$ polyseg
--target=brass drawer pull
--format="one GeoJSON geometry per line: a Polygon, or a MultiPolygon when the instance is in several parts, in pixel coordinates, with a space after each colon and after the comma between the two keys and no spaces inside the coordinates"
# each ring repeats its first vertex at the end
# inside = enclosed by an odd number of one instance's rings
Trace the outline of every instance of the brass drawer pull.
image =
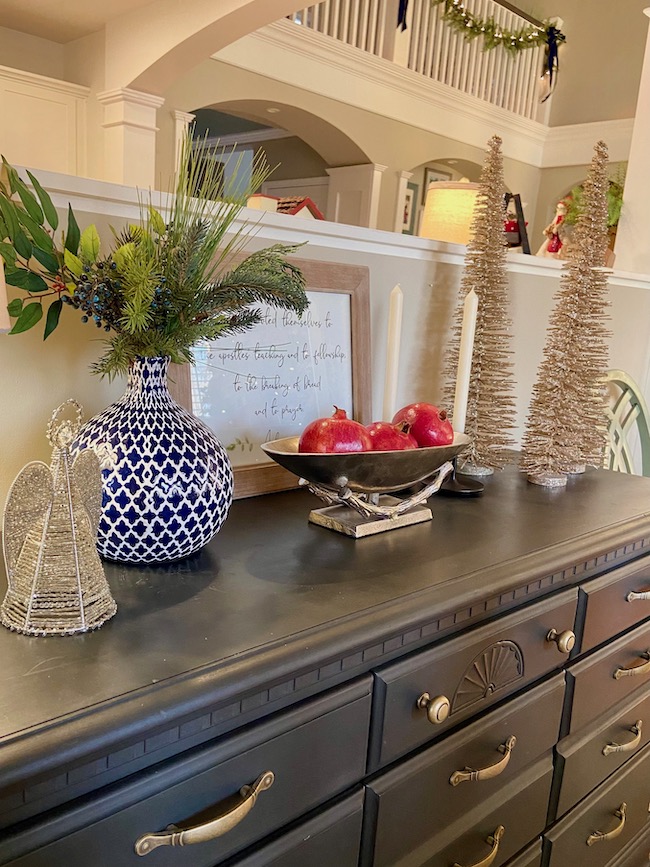
{"type": "Polygon", "coordinates": [[[630,741],[624,744],[609,743],[603,748],[602,753],[605,756],[615,753],[630,752],[636,749],[639,745],[641,741],[642,731],[642,720],[637,720],[635,724],[631,726],[629,731],[636,736],[630,741]]]}
{"type": "Polygon", "coordinates": [[[625,826],[627,805],[624,801],[613,815],[620,820],[618,826],[611,831],[607,832],[596,831],[590,834],[586,841],[587,845],[590,846],[598,842],[604,842],[618,837],[622,832],[625,826]]]}
{"type": "Polygon", "coordinates": [[[551,642],[555,642],[560,652],[564,654],[570,653],[575,644],[576,638],[575,633],[569,630],[558,633],[553,627],[548,633],[546,637],[546,641],[551,642]]]}
{"type": "MultiPolygon", "coordinates": [[[[489,867],[494,861],[497,855],[500,842],[505,832],[505,829],[503,825],[498,825],[493,834],[488,836],[486,840],[487,844],[492,847],[491,851],[486,858],[470,867],[489,867]]],[[[453,867],[463,867],[457,862],[455,862],[453,867]]]]}
{"type": "Polygon", "coordinates": [[[650,650],[648,650],[641,654],[640,653],[641,658],[648,660],[646,663],[630,668],[617,668],[614,673],[613,677],[617,680],[626,677],[641,676],[650,673],[650,650]]]}
{"type": "Polygon", "coordinates": [[[638,592],[630,591],[626,597],[626,601],[630,602],[637,601],[650,601],[650,591],[638,592]]]}
{"type": "Polygon", "coordinates": [[[444,696],[437,696],[432,698],[429,693],[425,692],[418,699],[416,703],[418,709],[422,709],[426,710],[427,718],[430,723],[435,725],[440,724],[447,720],[450,712],[450,703],[448,698],[444,696]]]}
{"type": "Polygon", "coordinates": [[[516,743],[516,736],[509,736],[506,741],[497,747],[497,750],[503,754],[503,758],[491,765],[482,769],[476,770],[466,767],[463,771],[458,770],[452,773],[449,781],[452,786],[456,786],[464,781],[478,781],[490,779],[499,776],[506,768],[509,762],[511,753],[516,743]]]}
{"type": "Polygon", "coordinates": [[[174,825],[169,825],[165,832],[145,834],[135,842],[136,855],[143,856],[161,846],[184,846],[213,840],[229,832],[245,818],[255,805],[258,795],[271,787],[275,779],[273,772],[268,771],[263,774],[251,785],[244,786],[240,791],[243,801],[237,806],[223,816],[195,827],[179,831],[174,825]]]}

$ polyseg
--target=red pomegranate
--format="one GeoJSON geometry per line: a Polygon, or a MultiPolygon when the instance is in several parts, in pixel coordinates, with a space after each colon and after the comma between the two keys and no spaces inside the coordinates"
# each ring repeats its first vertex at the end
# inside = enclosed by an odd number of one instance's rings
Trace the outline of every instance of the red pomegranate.
{"type": "Polygon", "coordinates": [[[373,448],[371,437],[366,428],[361,424],[347,417],[346,411],[334,406],[335,413],[330,417],[317,419],[308,424],[301,434],[298,448],[299,452],[324,453],[335,453],[369,451],[373,448]]]}
{"type": "Polygon", "coordinates": [[[409,433],[409,425],[404,423],[395,425],[388,422],[378,421],[366,427],[372,440],[372,448],[376,451],[390,451],[397,450],[414,449],[418,447],[417,440],[409,433]]]}
{"type": "Polygon", "coordinates": [[[397,412],[392,420],[394,425],[403,422],[410,424],[410,432],[420,447],[438,446],[452,444],[454,437],[454,432],[445,410],[440,409],[434,405],[422,402],[418,402],[404,407],[397,412]]]}

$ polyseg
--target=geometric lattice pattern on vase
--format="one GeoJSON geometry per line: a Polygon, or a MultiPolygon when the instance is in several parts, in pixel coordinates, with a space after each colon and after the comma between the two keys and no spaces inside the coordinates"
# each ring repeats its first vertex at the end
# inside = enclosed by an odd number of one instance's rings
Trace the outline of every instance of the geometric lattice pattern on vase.
{"type": "Polygon", "coordinates": [[[480,653],[470,664],[463,675],[452,701],[451,713],[467,708],[506,687],[523,677],[524,669],[523,655],[517,644],[511,641],[500,641],[493,644],[480,653]]]}
{"type": "Polygon", "coordinates": [[[116,613],[116,605],[110,592],[96,548],[96,534],[100,511],[102,485],[98,459],[93,452],[83,452],[72,462],[69,447],[80,427],[81,407],[74,401],[68,401],[56,410],[48,428],[48,437],[54,448],[51,467],[39,461],[28,464],[17,477],[9,492],[3,522],[3,543],[8,585],[8,590],[0,610],[0,622],[10,629],[30,635],[71,634],[96,629],[116,613]],[[61,418],[70,405],[76,408],[76,421],[61,418]]]}
{"type": "Polygon", "coordinates": [[[227,452],[210,429],[173,400],[167,388],[168,358],[138,358],[130,370],[126,392],[122,398],[84,425],[74,445],[75,450],[92,449],[100,459],[103,478],[102,512],[98,530],[98,551],[107,559],[130,563],[161,563],[184,558],[199,550],[217,533],[227,516],[233,497],[233,474],[227,452]]]}

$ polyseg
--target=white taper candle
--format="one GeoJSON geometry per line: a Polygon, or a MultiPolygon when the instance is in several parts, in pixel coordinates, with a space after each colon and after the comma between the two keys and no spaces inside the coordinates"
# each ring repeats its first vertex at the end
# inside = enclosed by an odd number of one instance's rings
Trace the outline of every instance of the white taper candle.
{"type": "Polygon", "coordinates": [[[4,266],[2,257],[0,257],[0,332],[8,332],[12,327],[9,315],[7,309],[8,300],[7,295],[6,284],[4,272],[4,266]]]}
{"type": "Polygon", "coordinates": [[[465,430],[467,408],[472,360],[478,305],[478,297],[472,288],[467,294],[463,308],[463,316],[459,352],[459,358],[457,371],[452,423],[454,430],[461,433],[465,430]]]}
{"type": "Polygon", "coordinates": [[[391,292],[390,297],[387,339],[387,347],[382,420],[388,421],[392,419],[395,409],[401,333],[403,302],[403,293],[401,287],[398,283],[391,292]]]}

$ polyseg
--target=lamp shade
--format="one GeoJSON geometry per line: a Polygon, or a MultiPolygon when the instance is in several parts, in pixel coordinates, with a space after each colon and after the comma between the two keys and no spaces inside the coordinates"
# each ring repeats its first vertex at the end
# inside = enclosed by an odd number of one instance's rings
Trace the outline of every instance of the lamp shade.
{"type": "Polygon", "coordinates": [[[423,215],[419,233],[421,237],[467,245],[470,238],[470,232],[475,203],[480,188],[478,184],[465,182],[451,183],[437,181],[430,184],[427,191],[423,215]]]}

